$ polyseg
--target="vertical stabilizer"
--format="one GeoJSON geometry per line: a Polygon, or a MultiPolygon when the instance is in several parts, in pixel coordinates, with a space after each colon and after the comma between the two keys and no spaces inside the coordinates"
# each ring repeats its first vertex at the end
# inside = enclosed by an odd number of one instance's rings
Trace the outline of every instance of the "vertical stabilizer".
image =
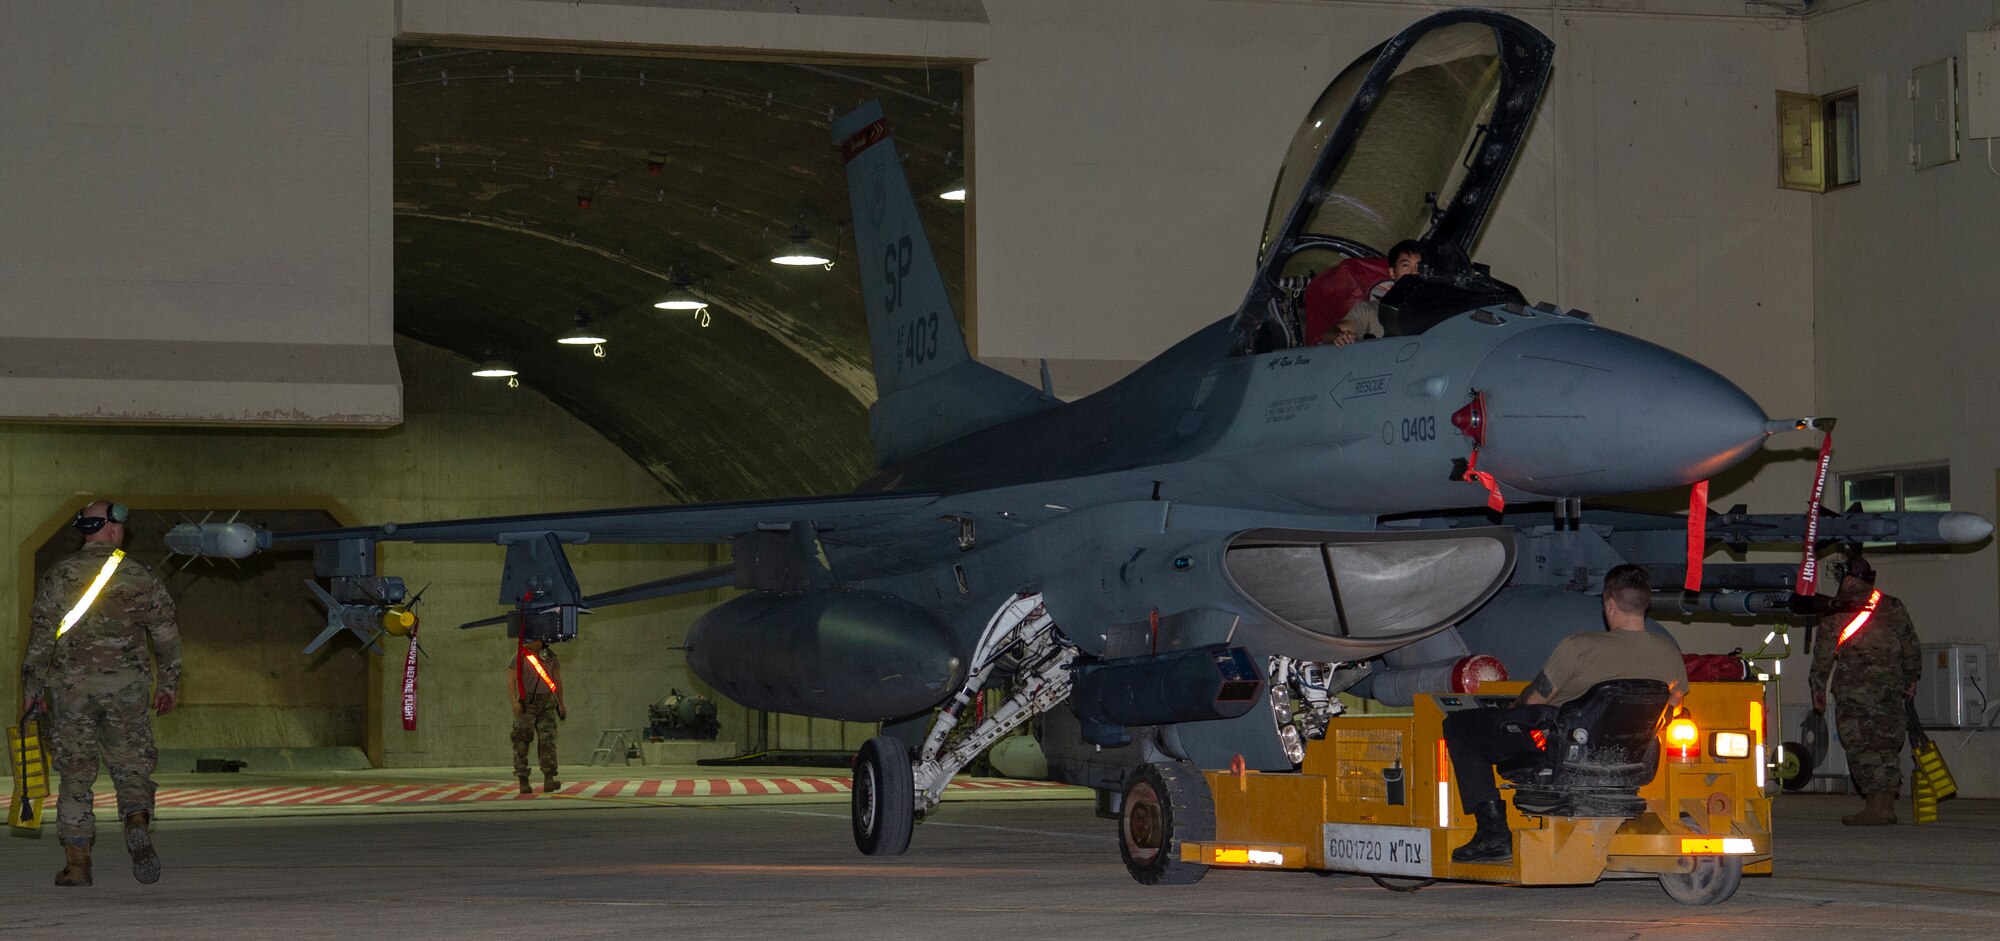
{"type": "Polygon", "coordinates": [[[859,270],[866,309],[878,399],[871,410],[870,423],[878,467],[884,467],[972,431],[1054,405],[1033,387],[972,361],[918,213],[915,202],[878,102],[870,101],[833,123],[832,138],[846,165],[859,270]]]}

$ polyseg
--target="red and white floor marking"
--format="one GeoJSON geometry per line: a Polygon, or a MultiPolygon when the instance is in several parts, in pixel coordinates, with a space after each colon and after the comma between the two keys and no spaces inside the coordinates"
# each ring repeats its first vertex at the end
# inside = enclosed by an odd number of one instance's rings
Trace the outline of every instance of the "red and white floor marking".
{"type": "MultiPolygon", "coordinates": [[[[155,804],[162,808],[321,807],[343,806],[446,804],[536,799],[543,796],[538,788],[532,796],[519,794],[517,784],[492,782],[444,784],[430,783],[414,784],[293,785],[238,788],[159,788],[155,804]]],[[[556,796],[602,799],[672,799],[676,798],[826,794],[849,792],[852,779],[842,776],[819,777],[741,777],[658,779],[625,779],[566,782],[556,796]]],[[[1008,791],[1065,787],[1057,782],[992,779],[954,779],[947,787],[951,792],[1008,791]]],[[[94,796],[97,804],[109,804],[114,798],[107,782],[101,780],[94,796]]],[[[0,806],[7,806],[12,796],[0,791],[0,806]]]]}

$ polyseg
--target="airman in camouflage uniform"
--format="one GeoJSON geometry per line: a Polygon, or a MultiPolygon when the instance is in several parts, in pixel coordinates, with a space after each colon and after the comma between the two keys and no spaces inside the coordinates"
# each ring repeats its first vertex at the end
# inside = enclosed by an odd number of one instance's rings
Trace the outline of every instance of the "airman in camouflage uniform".
{"type": "Polygon", "coordinates": [[[526,641],[519,649],[514,667],[514,718],[511,736],[514,766],[521,794],[531,794],[528,752],[531,741],[537,746],[539,763],[543,776],[543,793],[553,793],[559,790],[556,738],[558,719],[566,719],[566,709],[562,700],[560,670],[555,653],[541,641],[526,641]],[[532,657],[540,662],[554,684],[554,688],[526,661],[532,657]]]}
{"type": "Polygon", "coordinates": [[[1837,705],[1836,726],[1852,775],[1867,801],[1864,811],[1842,818],[1846,825],[1884,825],[1896,823],[1894,804],[1900,783],[1900,754],[1906,739],[1906,699],[1912,697],[1922,668],[1919,642],[1907,610],[1899,600],[1884,593],[1862,626],[1842,644],[1839,635],[1862,614],[1874,588],[1875,572],[1866,560],[1856,555],[1849,563],[1836,596],[1817,626],[1810,682],[1815,709],[1824,710],[1830,674],[1835,674],[1831,691],[1837,705]]]}
{"type": "Polygon", "coordinates": [[[150,837],[155,789],[151,776],[158,761],[147,708],[164,715],[174,707],[181,669],[180,646],[172,601],[157,574],[135,559],[124,556],[70,629],[60,630],[64,617],[77,608],[124,540],[124,507],[99,500],[85,507],[71,524],[86,536],[82,549],[52,566],[39,583],[33,606],[22,683],[27,711],[47,711],[54,765],[60,776],[57,819],[67,863],[56,879],[56,885],[90,885],[90,849],[95,833],[92,793],[101,753],[115,785],[117,807],[138,881],[149,884],[158,880],[161,866],[150,837]]]}

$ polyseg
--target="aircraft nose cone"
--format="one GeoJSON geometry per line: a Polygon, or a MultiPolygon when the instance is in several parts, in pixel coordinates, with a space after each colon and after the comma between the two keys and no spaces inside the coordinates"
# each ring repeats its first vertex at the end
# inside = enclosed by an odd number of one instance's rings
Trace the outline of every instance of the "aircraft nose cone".
{"type": "Polygon", "coordinates": [[[1763,410],[1733,383],[1699,363],[1651,343],[1594,326],[1563,324],[1531,329],[1499,345],[1475,371],[1473,387],[1484,393],[1486,436],[1479,467],[1516,489],[1547,497],[1586,497],[1657,490],[1705,480],[1738,463],[1758,448],[1766,435],[1763,410]]]}

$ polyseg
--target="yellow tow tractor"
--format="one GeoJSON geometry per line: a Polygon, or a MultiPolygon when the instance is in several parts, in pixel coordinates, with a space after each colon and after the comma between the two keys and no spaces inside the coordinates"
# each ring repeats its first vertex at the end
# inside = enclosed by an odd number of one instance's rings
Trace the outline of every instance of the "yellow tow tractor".
{"type": "Polygon", "coordinates": [[[1190,883],[1214,868],[1364,873],[1386,888],[1407,892],[1443,880],[1520,885],[1588,885],[1603,879],[1656,878],[1670,897],[1690,905],[1709,905],[1730,899],[1744,875],[1772,873],[1771,792],[1767,785],[1764,684],[1755,681],[1694,683],[1678,718],[1665,716],[1666,688],[1647,681],[1618,680],[1600,685],[1562,708],[1546,707],[1529,723],[1543,745],[1541,755],[1524,767],[1500,769],[1514,843],[1513,859],[1497,864],[1455,864],[1449,852],[1472,837],[1475,822],[1460,809],[1440,727],[1453,710],[1510,704],[1524,683],[1486,683],[1477,694],[1423,693],[1409,715],[1334,717],[1321,739],[1309,741],[1297,772],[1198,771],[1185,764],[1149,763],[1127,780],[1119,817],[1121,853],[1135,878],[1146,884],[1190,883]]]}

